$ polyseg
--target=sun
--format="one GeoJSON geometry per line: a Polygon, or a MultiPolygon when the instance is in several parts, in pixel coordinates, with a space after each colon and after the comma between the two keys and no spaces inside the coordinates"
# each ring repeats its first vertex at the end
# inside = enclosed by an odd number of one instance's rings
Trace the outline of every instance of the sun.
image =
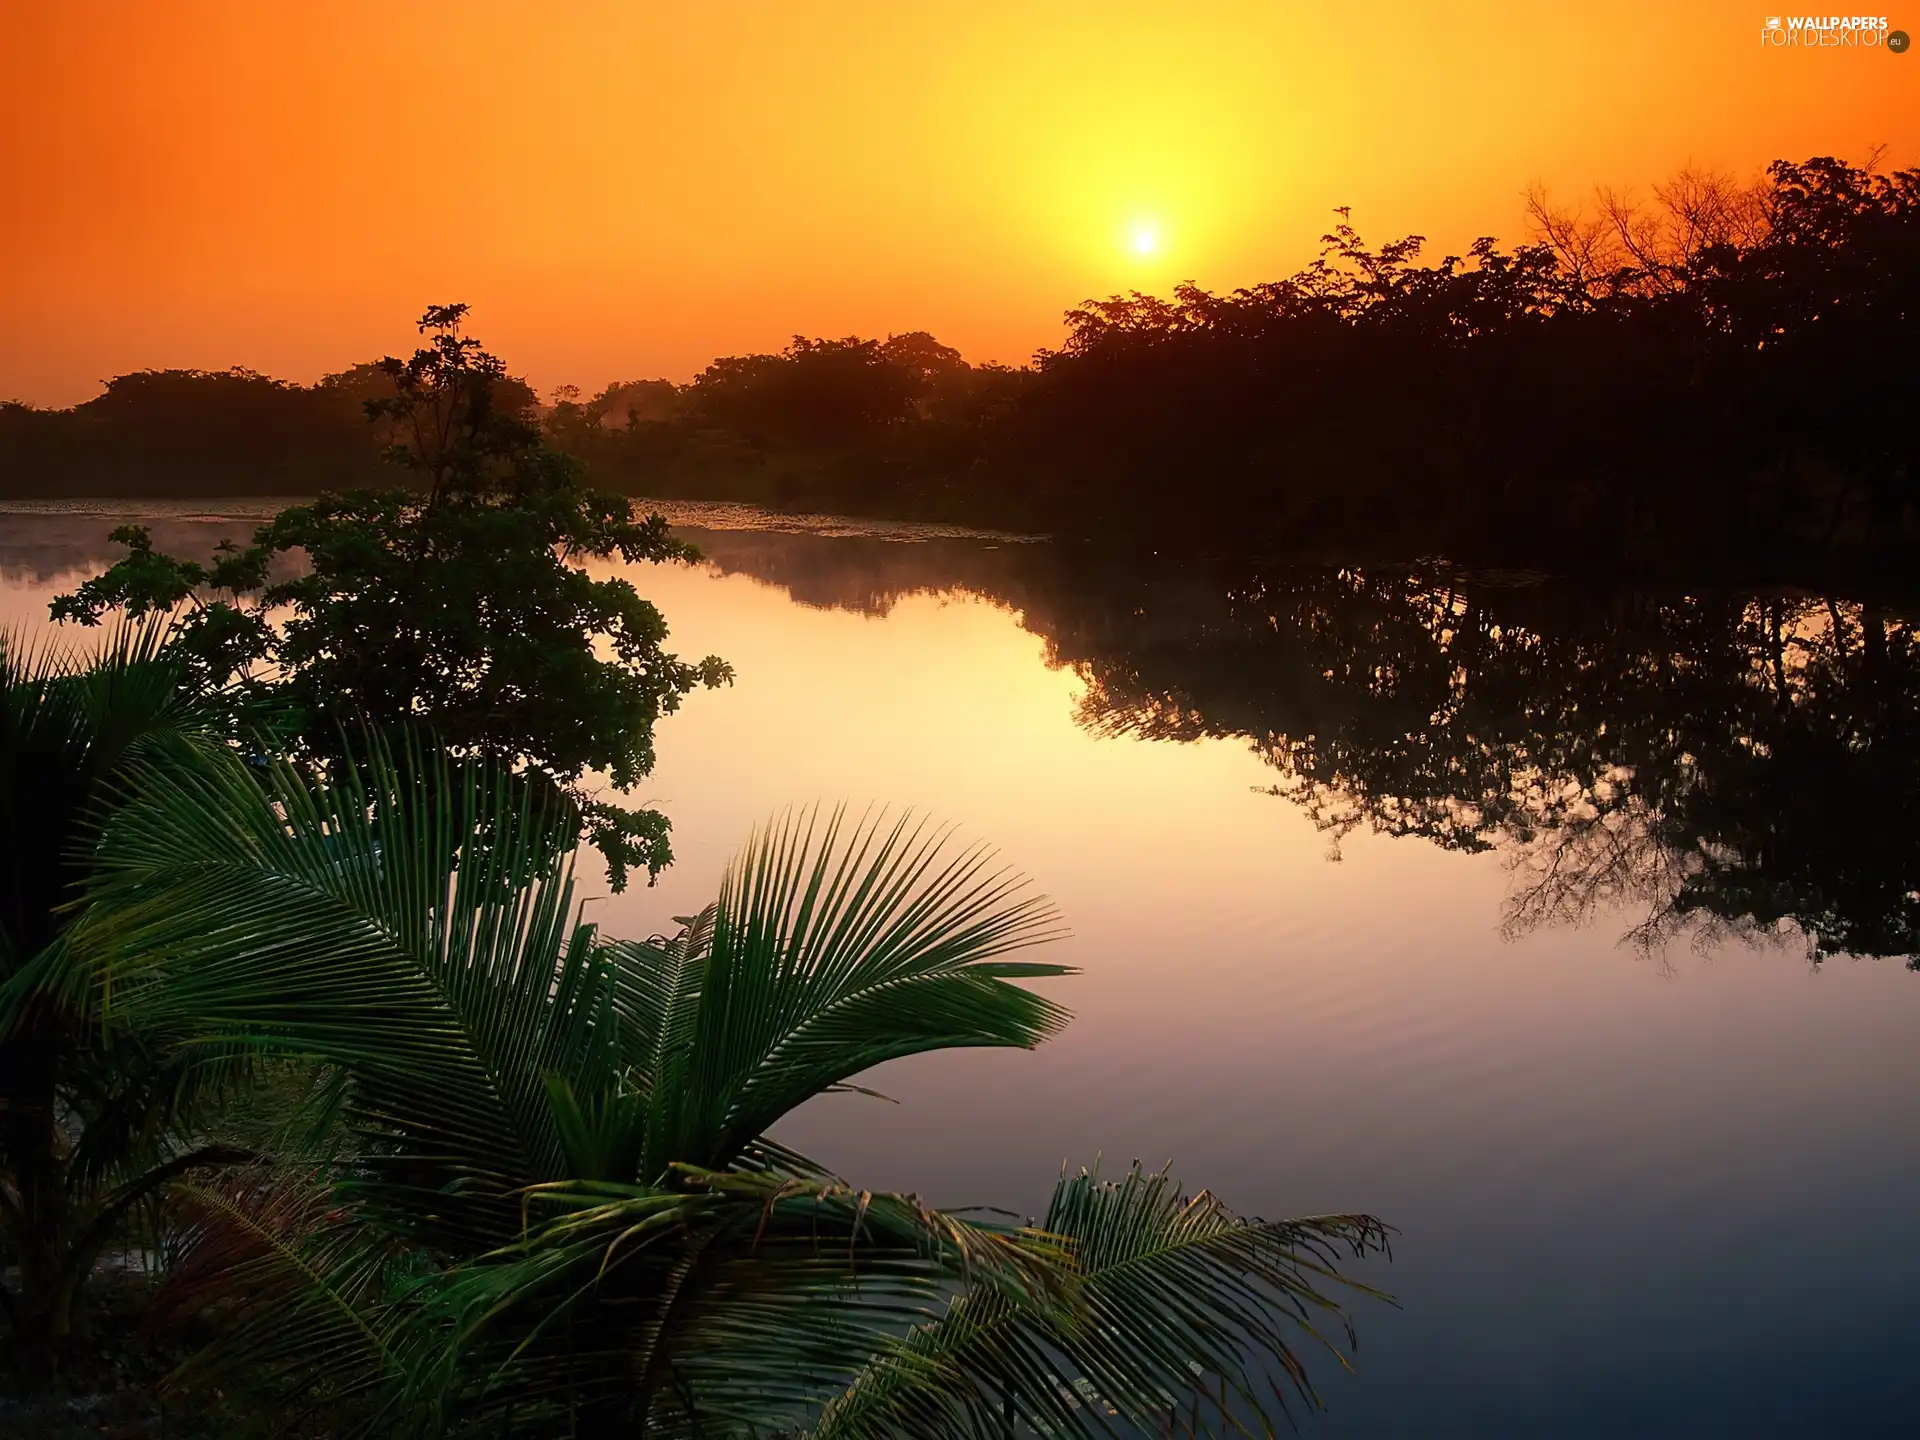
{"type": "Polygon", "coordinates": [[[1130,244],[1133,251],[1140,256],[1150,256],[1158,250],[1160,243],[1160,238],[1157,228],[1150,224],[1140,224],[1133,228],[1130,238],[1130,244]]]}

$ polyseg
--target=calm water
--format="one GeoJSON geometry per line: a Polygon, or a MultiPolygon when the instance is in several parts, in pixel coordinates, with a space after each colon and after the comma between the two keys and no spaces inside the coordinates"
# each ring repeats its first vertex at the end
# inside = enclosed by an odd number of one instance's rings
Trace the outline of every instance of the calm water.
{"type": "MultiPolygon", "coordinates": [[[[1448,577],[1138,565],[1110,572],[1051,546],[846,523],[797,527],[733,508],[675,508],[710,563],[635,576],[668,615],[680,653],[725,655],[739,683],[694,697],[659,731],[660,766],[643,794],[673,816],[679,862],[657,885],[597,904],[615,932],[646,933],[709,899],[729,850],[776,806],[817,800],[914,805],[993,841],[1058,901],[1075,934],[1057,953],[1086,972],[1056,985],[1079,1017],[1063,1038],[1035,1054],[954,1054],[886,1067],[872,1082],[900,1103],[836,1096],[793,1118],[783,1137],[872,1186],[914,1189],[942,1203],[1038,1207],[1062,1161],[1163,1162],[1253,1214],[1370,1209],[1400,1227],[1394,1262],[1368,1271],[1404,1308],[1362,1304],[1355,1376],[1323,1372],[1330,1409],[1304,1426],[1310,1436],[1920,1434],[1919,1137],[1911,1120],[1920,1073],[1920,976],[1906,966],[1920,910],[1913,832],[1920,662],[1899,619],[1812,597],[1591,595],[1506,576],[1448,577]]],[[[103,564],[105,530],[129,513],[0,513],[0,621],[38,625],[47,598],[103,564]]],[[[162,545],[201,550],[243,527],[185,506],[149,511],[162,545]]]]}

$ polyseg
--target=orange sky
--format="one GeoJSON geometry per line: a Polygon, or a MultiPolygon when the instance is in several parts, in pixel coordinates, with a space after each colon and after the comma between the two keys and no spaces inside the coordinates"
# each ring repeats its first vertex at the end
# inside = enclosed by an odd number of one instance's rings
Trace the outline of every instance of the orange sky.
{"type": "Polygon", "coordinates": [[[1338,204],[1374,239],[1416,229],[1455,249],[1481,230],[1522,239],[1521,191],[1535,180],[1570,198],[1603,183],[1645,185],[1688,162],[1746,173],[1778,155],[1859,154],[1882,142],[1902,164],[1920,156],[1920,54],[1762,49],[1763,0],[1437,5],[1430,0],[1304,5],[1277,0],[923,0],[724,3],[229,0],[0,0],[0,396],[61,405],[89,397],[103,376],[146,366],[241,364],[302,380],[410,342],[407,320],[431,301],[472,302],[475,332],[542,388],[660,375],[685,380],[715,354],[777,347],[790,335],[929,329],[973,358],[1019,362],[1058,337],[1062,309],[1088,295],[1191,279],[1219,288],[1279,276],[1308,259],[1338,204]]]}

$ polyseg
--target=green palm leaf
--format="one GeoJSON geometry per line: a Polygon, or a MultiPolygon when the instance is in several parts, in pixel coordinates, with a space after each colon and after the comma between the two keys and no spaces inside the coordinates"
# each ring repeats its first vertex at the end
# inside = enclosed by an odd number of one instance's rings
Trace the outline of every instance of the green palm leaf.
{"type": "MultiPolygon", "coordinates": [[[[925,822],[797,814],[760,831],[728,872],[718,901],[672,936],[609,944],[572,920],[572,816],[545,812],[509,771],[369,739],[357,760],[324,777],[214,749],[134,768],[134,793],[99,843],[95,900],[72,937],[104,1016],[194,1052],[286,1055],[326,1067],[345,1131],[317,1171],[329,1237],[312,1245],[255,1242],[234,1283],[311,1290],[283,1313],[320,1327],[326,1350],[423,1427],[591,1433],[632,1425],[658,1437],[790,1434],[816,1422],[823,1437],[993,1434],[1009,1413],[1056,1434],[1100,1431],[1114,1415],[1153,1417],[1204,1373],[1229,1388],[1236,1412],[1264,1418],[1286,1391],[1312,1397],[1296,1347],[1344,1319],[1330,1295],[1339,1247],[1362,1253],[1385,1240],[1367,1216],[1246,1223],[1206,1196],[1184,1201],[1165,1175],[1064,1179],[1043,1228],[1025,1231],[943,1215],[908,1197],[863,1193],[767,1137],[780,1117],[885,1061],[946,1047],[1034,1045],[1064,1024],[1064,1010],[1016,982],[1071,973],[1017,954],[1059,932],[1052,909],[1014,876],[925,822]],[[396,1252],[418,1257],[402,1284],[389,1265],[396,1252]]],[[[262,1321],[252,1343],[282,1357],[292,1332],[262,1321]]]]}
{"type": "Polygon", "coordinates": [[[529,1198],[537,1212],[561,1212],[517,1245],[455,1279],[439,1298],[464,1353],[464,1368],[451,1353],[423,1389],[441,1395],[455,1392],[462,1369],[483,1360],[486,1379],[461,1412],[469,1424],[563,1402],[569,1412],[640,1427],[647,1435],[763,1433],[799,1425],[858,1373],[884,1335],[903,1333],[963,1285],[1039,1303],[1061,1283],[1061,1252],[1035,1235],[982,1225],[931,1209],[912,1197],[861,1192],[841,1182],[675,1167],[673,1188],[578,1183],[544,1188],[529,1198]]]}
{"type": "Polygon", "coordinates": [[[362,1136],[379,1203],[433,1247],[473,1253],[517,1232],[517,1190],[567,1173],[548,1080],[581,1069],[583,1019],[604,1003],[605,975],[591,929],[572,922],[571,820],[540,807],[508,771],[488,763],[456,763],[412,740],[398,749],[369,740],[364,762],[325,780],[285,764],[251,765],[234,752],[205,755],[193,767],[148,768],[100,846],[95,902],[75,940],[86,947],[107,1011],[140,1030],[321,1061],[352,1076],[345,1111],[362,1136]]]}
{"type": "Polygon", "coordinates": [[[396,1392],[416,1342],[410,1310],[391,1301],[422,1282],[405,1251],[369,1227],[352,1223],[316,1174],[253,1169],[235,1172],[224,1184],[180,1186],[173,1197],[180,1254],[153,1305],[153,1322],[212,1321],[223,1342],[190,1358],[175,1376],[176,1383],[221,1379],[241,1371],[255,1388],[279,1385],[289,1397],[322,1389],[334,1403],[353,1397],[378,1414],[381,1399],[396,1392]]]}
{"type": "Polygon", "coordinates": [[[1379,1294],[1340,1275],[1338,1260],[1387,1249],[1387,1228],[1368,1215],[1335,1215],[1271,1222],[1240,1219],[1209,1194],[1184,1197],[1168,1173],[1145,1173],[1136,1165],[1121,1182],[1106,1182],[1086,1171],[1061,1180],[1041,1228],[1067,1247],[1075,1280],[1065,1303],[1036,1303],[1002,1293],[966,1293],[936,1318],[883,1345],[876,1361],[824,1410],[812,1440],[959,1440],[1007,1432],[1015,1419],[1048,1435],[1111,1435],[1118,1421],[1153,1431],[1203,1381],[1221,1397],[1218,1419],[1223,1428],[1288,1420],[1289,1394],[1311,1405],[1318,1401],[1298,1346],[1303,1342],[1346,1364],[1325,1333],[1331,1325],[1351,1344],[1354,1336],[1333,1288],[1379,1294]]]}
{"type": "Polygon", "coordinates": [[[226,718],[220,695],[197,681],[169,648],[172,630],[160,620],[119,625],[92,648],[65,648],[0,636],[0,1265],[14,1272],[18,1288],[0,1289],[22,1353],[51,1356],[71,1330],[77,1298],[100,1251],[144,1233],[170,1180],[231,1161],[243,1152],[212,1137],[216,1107],[248,1075],[248,1056],[226,1047],[183,1057],[94,1013],[87,973],[74,962],[74,925],[90,879],[98,834],[137,769],[169,766],[213,748],[226,718]]]}
{"type": "Polygon", "coordinates": [[[850,826],[839,812],[791,815],[758,833],[726,874],[697,971],[683,965],[673,978],[671,998],[634,997],[635,1016],[654,1021],[661,1046],[648,1080],[653,1098],[644,1174],[657,1177],[672,1162],[722,1169],[734,1163],[781,1117],[814,1096],[884,1061],[938,1049],[974,1046],[1034,1046],[1065,1024],[1065,1009],[1012,981],[1073,974],[1070,967],[1000,958],[1062,934],[1053,907],[981,847],[955,847],[950,832],[904,817],[890,824],[878,816],[850,826]]]}
{"type": "Polygon", "coordinates": [[[157,748],[207,727],[207,697],[187,686],[185,670],[166,655],[170,628],[163,622],[122,624],[92,648],[63,647],[14,635],[0,635],[0,981],[7,981],[4,1019],[38,983],[15,978],[31,964],[51,979],[65,973],[48,957],[69,924],[68,908],[77,900],[96,826],[116,797],[127,766],[157,748]]]}

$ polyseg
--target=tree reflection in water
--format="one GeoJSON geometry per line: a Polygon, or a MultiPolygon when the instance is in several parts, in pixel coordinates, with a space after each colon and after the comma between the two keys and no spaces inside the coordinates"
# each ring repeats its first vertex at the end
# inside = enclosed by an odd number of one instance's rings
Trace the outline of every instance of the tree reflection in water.
{"type": "Polygon", "coordinates": [[[1162,580],[1137,568],[1110,598],[1079,586],[1058,613],[1027,609],[1027,619],[1088,682],[1079,719],[1094,731],[1170,740],[1244,736],[1277,773],[1272,792],[1299,804],[1334,842],[1359,828],[1507,855],[1516,877],[1503,926],[1509,935],[1586,920],[1626,902],[1645,912],[1628,938],[1652,950],[1677,937],[1803,935],[1812,955],[1915,956],[1920,949],[1920,860],[1909,817],[1920,797],[1920,660],[1910,619],[1866,604],[1815,596],[1604,592],[1568,584],[1432,571],[1256,566],[1204,583],[1193,574],[1162,580]]]}
{"type": "MultiPolygon", "coordinates": [[[[705,528],[689,506],[673,517],[719,572],[751,576],[804,604],[882,615],[907,594],[973,594],[1011,609],[1086,686],[1078,718],[1091,732],[1175,741],[1221,736],[1249,741],[1275,773],[1271,790],[1301,807],[1334,845],[1359,828],[1506,856],[1514,872],[1503,927],[1510,936],[1595,919],[1627,905],[1641,915],[1626,937],[1653,952],[1676,938],[1803,938],[1811,953],[1920,958],[1920,663],[1913,611],[1812,593],[1627,588],[1448,569],[1203,560],[1187,553],[1121,558],[1063,546],[941,537],[705,528]]],[[[0,571],[17,578],[99,568],[106,520],[39,516],[0,536],[0,571]]],[[[234,525],[179,518],[176,545],[207,549],[234,525]]]]}

